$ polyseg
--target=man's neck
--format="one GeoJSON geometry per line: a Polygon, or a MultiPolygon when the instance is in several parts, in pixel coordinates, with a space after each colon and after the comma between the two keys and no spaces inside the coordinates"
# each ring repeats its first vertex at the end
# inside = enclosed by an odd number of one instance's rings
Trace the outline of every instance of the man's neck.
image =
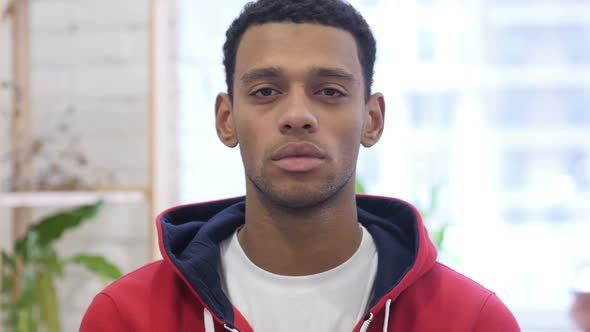
{"type": "Polygon", "coordinates": [[[239,233],[238,237],[241,247],[252,262],[259,267],[269,272],[281,275],[297,276],[314,274],[326,271],[338,266],[348,260],[355,253],[359,246],[362,238],[362,233],[358,225],[354,188],[344,188],[335,198],[328,203],[309,209],[294,210],[269,207],[269,204],[265,204],[254,195],[247,196],[246,203],[246,223],[239,233]]]}

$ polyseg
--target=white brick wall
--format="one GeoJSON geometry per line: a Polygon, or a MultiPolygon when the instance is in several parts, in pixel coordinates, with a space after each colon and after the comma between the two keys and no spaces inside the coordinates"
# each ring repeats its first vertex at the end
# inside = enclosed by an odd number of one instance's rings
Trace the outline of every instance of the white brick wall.
{"type": "Polygon", "coordinates": [[[127,0],[123,3],[115,0],[94,1],[88,0],[35,0],[32,10],[32,25],[34,30],[39,31],[44,31],[85,30],[113,30],[124,29],[141,25],[146,26],[149,19],[148,1],[144,0],[127,0]]]}
{"type": "MultiPolygon", "coordinates": [[[[102,180],[100,172],[92,171],[104,169],[114,173],[117,185],[126,186],[147,185],[149,177],[149,0],[33,0],[31,9],[32,23],[32,35],[33,129],[36,136],[54,136],[56,126],[66,109],[76,110],[66,120],[75,136],[79,136],[78,145],[90,162],[89,168],[80,172],[90,184],[102,180]]],[[[126,273],[149,261],[149,228],[153,224],[147,204],[107,205],[97,219],[72,232],[66,234],[58,246],[59,253],[65,257],[81,252],[87,252],[105,255],[121,267],[126,273]]],[[[65,279],[59,282],[63,327],[63,331],[76,331],[85,310],[92,299],[105,285],[80,268],[72,267],[67,270],[65,279]]],[[[6,57],[9,50],[7,25],[3,22],[0,26],[0,81],[9,78],[10,59],[6,57]]],[[[0,248],[7,248],[11,232],[8,209],[0,207],[0,248]]],[[[6,150],[8,130],[5,120],[0,117],[0,153],[6,150]]],[[[0,107],[9,107],[6,90],[0,93],[0,107]]],[[[57,209],[34,209],[35,219],[57,209]]],[[[6,165],[0,165],[0,175],[4,178],[8,171],[6,165]]],[[[44,165],[40,161],[35,167],[39,168],[44,165]]],[[[0,0],[0,6],[6,1],[0,0]]]]}
{"type": "MultiPolygon", "coordinates": [[[[68,121],[74,133],[80,135],[79,147],[86,155],[91,166],[81,173],[89,183],[101,181],[101,173],[93,170],[108,170],[113,172],[118,185],[127,186],[144,185],[148,183],[149,144],[148,74],[149,9],[147,0],[106,1],[80,0],[33,0],[32,13],[33,109],[35,113],[34,130],[38,133],[47,133],[49,119],[61,115],[66,108],[76,110],[68,121]]],[[[59,245],[59,252],[64,256],[82,252],[98,253],[106,256],[128,272],[146,263],[149,259],[149,235],[150,213],[144,204],[128,205],[106,205],[99,218],[66,235],[59,245]]],[[[87,272],[78,268],[71,268],[59,286],[64,331],[77,331],[82,316],[93,296],[105,286],[87,272]]]]}
{"type": "Polygon", "coordinates": [[[67,108],[75,111],[66,119],[76,136],[80,136],[79,146],[88,158],[92,166],[84,173],[92,184],[97,181],[92,178],[94,169],[112,170],[119,185],[128,186],[145,185],[148,181],[149,143],[148,74],[149,9],[147,0],[119,1],[61,0],[32,1],[31,14],[32,18],[33,106],[34,117],[33,124],[34,132],[41,136],[48,136],[55,129],[47,124],[51,118],[62,117],[67,108]]]}

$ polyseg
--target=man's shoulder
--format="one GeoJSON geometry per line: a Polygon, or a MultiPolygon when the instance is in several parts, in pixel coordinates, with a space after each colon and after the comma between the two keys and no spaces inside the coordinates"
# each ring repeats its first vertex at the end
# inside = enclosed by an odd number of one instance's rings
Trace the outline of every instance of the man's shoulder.
{"type": "Polygon", "coordinates": [[[141,311],[151,306],[156,303],[161,304],[168,304],[186,302],[187,294],[191,294],[184,282],[166,262],[159,260],[145,265],[127,274],[116,280],[100,292],[99,296],[106,297],[124,314],[141,311]]]}
{"type": "Polygon", "coordinates": [[[89,307],[84,317],[80,331],[142,331],[189,330],[181,327],[186,325],[196,326],[198,317],[195,313],[203,309],[184,281],[168,263],[161,260],[144,265],[113,282],[96,296],[89,307]],[[183,320],[178,320],[178,315],[182,316],[183,320]]]}
{"type": "Polygon", "coordinates": [[[158,260],[147,264],[133,271],[126,274],[113,282],[104,289],[101,293],[110,297],[115,300],[122,298],[129,298],[129,294],[134,294],[133,298],[139,298],[148,299],[155,296],[163,291],[168,294],[177,292],[173,290],[183,283],[177,276],[173,269],[170,268],[167,263],[162,260],[158,260]]]}
{"type": "Polygon", "coordinates": [[[458,328],[468,326],[479,331],[496,331],[490,327],[502,327],[501,331],[519,331],[518,325],[511,312],[493,292],[470,278],[437,261],[430,271],[417,280],[408,290],[407,294],[401,295],[415,304],[416,313],[421,312],[427,315],[433,321],[442,321],[449,322],[451,317],[458,328]],[[424,307],[425,303],[430,304],[424,307]],[[457,315],[458,311],[462,314],[457,315]]]}
{"type": "Polygon", "coordinates": [[[451,268],[446,265],[439,262],[436,262],[432,269],[424,277],[433,282],[439,283],[439,287],[436,287],[441,291],[447,293],[455,294],[459,293],[464,295],[468,298],[481,300],[486,298],[493,294],[493,292],[472,279],[451,268]]]}
{"type": "Polygon", "coordinates": [[[401,298],[408,300],[419,307],[425,303],[435,303],[442,308],[449,310],[455,308],[462,308],[465,314],[477,315],[485,305],[490,298],[495,296],[493,292],[475,281],[443,264],[437,261],[429,271],[413,282],[413,284],[402,293],[401,298]]]}

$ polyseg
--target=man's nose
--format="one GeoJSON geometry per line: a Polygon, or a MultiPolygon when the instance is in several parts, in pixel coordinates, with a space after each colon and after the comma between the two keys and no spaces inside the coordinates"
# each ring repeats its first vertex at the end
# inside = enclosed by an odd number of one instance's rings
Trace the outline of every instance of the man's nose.
{"type": "Polygon", "coordinates": [[[312,133],[317,130],[318,120],[312,108],[312,104],[308,97],[304,92],[290,93],[284,108],[285,107],[278,122],[280,132],[284,134],[301,132],[312,133]]]}

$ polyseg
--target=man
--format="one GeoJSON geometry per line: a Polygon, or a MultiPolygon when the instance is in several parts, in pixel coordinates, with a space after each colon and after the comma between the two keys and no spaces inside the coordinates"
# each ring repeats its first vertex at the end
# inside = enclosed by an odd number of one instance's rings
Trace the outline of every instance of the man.
{"type": "Polygon", "coordinates": [[[230,27],[223,50],[228,93],[219,93],[215,105],[217,133],[222,143],[229,147],[239,146],[246,175],[246,197],[178,207],[161,213],[157,222],[163,260],[148,265],[122,278],[97,295],[84,317],[80,331],[286,331],[404,331],[520,331],[513,316],[494,294],[467,278],[436,262],[436,251],[415,208],[396,199],[355,195],[355,168],[360,145],[369,147],[377,143],[383,130],[385,106],[382,94],[371,92],[375,42],[367,23],[353,7],[339,0],[262,0],[247,5],[230,27]]]}

